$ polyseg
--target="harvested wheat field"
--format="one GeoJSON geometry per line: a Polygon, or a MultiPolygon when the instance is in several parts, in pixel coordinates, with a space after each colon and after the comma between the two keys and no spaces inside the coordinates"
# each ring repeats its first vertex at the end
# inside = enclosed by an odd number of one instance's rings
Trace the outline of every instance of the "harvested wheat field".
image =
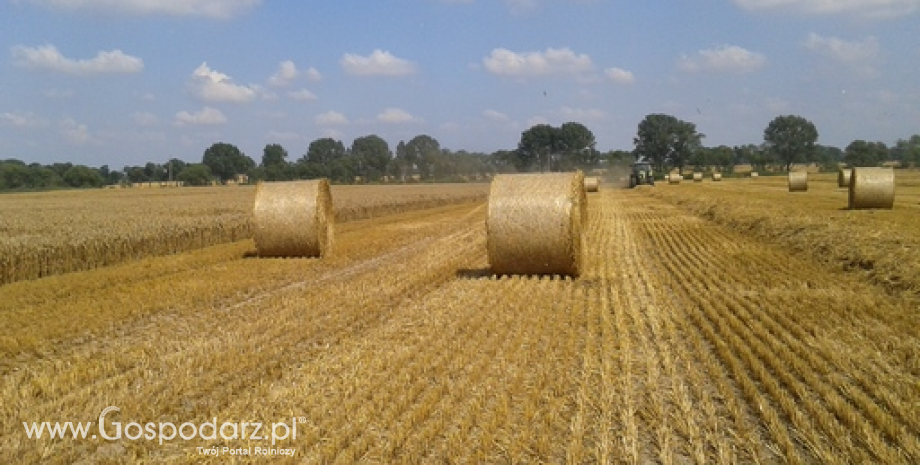
{"type": "MultiPolygon", "coordinates": [[[[0,319],[8,323],[0,338],[0,463],[255,461],[258,449],[292,451],[291,462],[330,463],[917,463],[920,457],[920,321],[912,286],[885,286],[881,277],[834,267],[836,249],[810,254],[788,246],[786,236],[769,232],[786,224],[738,228],[754,217],[815,210],[836,223],[875,236],[875,247],[916,246],[915,237],[893,235],[901,221],[917,223],[920,211],[906,200],[920,191],[910,187],[888,212],[834,210],[847,204],[834,179],[814,177],[807,194],[789,195],[785,177],[657,187],[645,190],[604,189],[588,198],[581,277],[495,276],[487,269],[485,201],[401,213],[337,224],[334,253],[323,259],[256,259],[249,239],[0,286],[0,319]],[[111,405],[121,409],[106,416],[108,435],[114,434],[113,422],[138,424],[122,432],[137,437],[146,423],[229,424],[227,437],[181,439],[153,439],[29,438],[22,422],[90,422],[93,435],[101,412],[111,405]],[[242,422],[264,422],[266,439],[228,433],[242,422]]],[[[843,245],[867,254],[848,228],[842,230],[843,245]]],[[[799,226],[807,240],[834,232],[799,226]]]]}

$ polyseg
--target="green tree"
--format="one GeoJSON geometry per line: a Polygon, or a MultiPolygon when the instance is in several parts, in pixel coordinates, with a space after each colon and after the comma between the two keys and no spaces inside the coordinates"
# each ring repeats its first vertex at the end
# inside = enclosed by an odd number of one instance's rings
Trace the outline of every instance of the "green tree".
{"type": "Polygon", "coordinates": [[[721,145],[710,149],[709,155],[711,164],[718,167],[723,172],[732,172],[735,164],[735,153],[733,149],[725,145],[721,145]]]}
{"type": "Polygon", "coordinates": [[[31,170],[22,162],[18,160],[7,160],[0,162],[0,190],[21,189],[29,187],[33,187],[32,182],[31,170]]]}
{"type": "Polygon", "coordinates": [[[862,140],[855,140],[846,147],[844,154],[844,161],[850,167],[868,167],[879,166],[888,158],[889,152],[887,146],[882,142],[869,142],[862,140]]]}
{"type": "Polygon", "coordinates": [[[580,123],[574,122],[568,122],[561,125],[557,132],[558,140],[557,146],[562,152],[562,157],[560,169],[565,170],[570,170],[574,168],[587,168],[596,166],[600,159],[600,153],[595,149],[596,143],[595,136],[587,127],[580,123]]]}
{"type": "Polygon", "coordinates": [[[529,171],[536,167],[541,171],[548,171],[552,169],[554,157],[559,157],[557,153],[561,148],[561,138],[559,134],[559,129],[546,124],[537,124],[523,132],[517,148],[518,162],[518,168],[523,171],[529,171]]]}
{"type": "Polygon", "coordinates": [[[202,159],[202,164],[208,166],[214,176],[219,177],[221,181],[233,180],[237,174],[245,174],[255,167],[255,162],[241,151],[235,145],[227,143],[219,142],[211,145],[204,153],[202,159]]]}
{"type": "Polygon", "coordinates": [[[80,188],[89,187],[99,187],[103,185],[105,181],[98,170],[82,165],[71,166],[64,174],[63,179],[68,186],[80,188]]]}
{"type": "Polygon", "coordinates": [[[286,164],[286,159],[289,153],[279,144],[268,144],[263,148],[263,153],[261,166],[265,167],[282,166],[286,164]]]}
{"type": "Polygon", "coordinates": [[[386,141],[376,135],[369,135],[355,139],[352,144],[351,149],[351,155],[358,164],[360,175],[364,176],[366,180],[377,180],[386,173],[386,169],[392,157],[390,150],[386,141]]]}
{"type": "Polygon", "coordinates": [[[907,139],[899,139],[891,150],[890,158],[899,161],[904,166],[916,166],[920,165],[920,134],[916,134],[907,139]]]}
{"type": "Polygon", "coordinates": [[[682,170],[688,159],[700,146],[702,139],[706,136],[697,132],[695,124],[683,121],[673,116],[664,114],[649,114],[638,125],[637,135],[634,139],[635,148],[633,152],[636,159],[644,158],[653,164],[656,170],[660,172],[665,171],[665,166],[677,167],[682,170]]]}
{"type": "Polygon", "coordinates": [[[309,146],[305,157],[305,161],[320,164],[326,164],[333,160],[340,159],[346,156],[347,152],[345,147],[342,142],[331,138],[323,138],[314,140],[309,146]]]}
{"type": "Polygon", "coordinates": [[[774,118],[764,131],[764,138],[765,146],[782,165],[784,170],[790,171],[794,163],[798,163],[812,159],[818,137],[818,132],[814,124],[802,117],[794,115],[786,115],[774,118]]]}
{"type": "Polygon", "coordinates": [[[188,164],[177,176],[177,180],[184,182],[185,185],[192,186],[199,186],[210,185],[212,178],[212,173],[209,167],[203,163],[201,164],[188,164]]]}
{"type": "Polygon", "coordinates": [[[441,150],[439,142],[431,136],[425,135],[417,135],[406,144],[405,149],[405,154],[406,162],[415,165],[423,178],[430,179],[435,176],[435,166],[441,155],[441,150]]]}

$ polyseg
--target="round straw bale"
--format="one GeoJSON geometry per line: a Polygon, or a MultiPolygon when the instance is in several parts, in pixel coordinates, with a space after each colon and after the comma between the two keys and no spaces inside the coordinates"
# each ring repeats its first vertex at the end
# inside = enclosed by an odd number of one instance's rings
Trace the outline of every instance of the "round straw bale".
{"type": "Polygon", "coordinates": [[[847,168],[843,168],[838,171],[838,187],[843,187],[847,188],[850,186],[850,182],[852,173],[852,169],[847,168]]]}
{"type": "Polygon", "coordinates": [[[492,270],[495,274],[554,274],[578,276],[582,268],[583,230],[587,206],[583,175],[580,171],[573,173],[559,173],[496,175],[490,186],[487,219],[487,251],[492,270]]]}
{"type": "Polygon", "coordinates": [[[668,177],[668,180],[669,184],[678,184],[682,181],[683,177],[679,174],[675,173],[671,173],[668,177]]]}
{"type": "Polygon", "coordinates": [[[789,192],[803,192],[808,190],[808,173],[805,171],[790,171],[788,174],[788,188],[789,192]]]}
{"type": "Polygon", "coordinates": [[[722,173],[718,172],[714,172],[713,174],[712,172],[712,180],[715,181],[721,181],[722,179],[722,173]]]}
{"type": "Polygon", "coordinates": [[[259,183],[256,190],[253,217],[254,238],[258,255],[266,257],[312,257],[323,256],[329,253],[332,247],[334,218],[329,183],[326,179],[306,181],[259,183]]]}
{"type": "Polygon", "coordinates": [[[586,192],[598,192],[599,190],[600,179],[597,177],[584,177],[584,185],[586,192]]]}
{"type": "Polygon", "coordinates": [[[700,172],[694,172],[693,175],[693,181],[696,182],[702,182],[703,180],[703,174],[700,172]]]}
{"type": "Polygon", "coordinates": [[[892,168],[858,167],[852,169],[849,187],[849,209],[889,209],[893,207],[895,192],[895,174],[892,168]]]}
{"type": "Polygon", "coordinates": [[[752,178],[756,178],[760,176],[759,175],[758,172],[753,172],[753,170],[750,174],[751,179],[752,178]]]}

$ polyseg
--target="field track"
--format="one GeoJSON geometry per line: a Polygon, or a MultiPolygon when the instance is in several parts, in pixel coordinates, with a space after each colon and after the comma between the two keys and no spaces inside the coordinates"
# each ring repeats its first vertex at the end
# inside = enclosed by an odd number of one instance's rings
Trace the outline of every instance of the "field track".
{"type": "Polygon", "coordinates": [[[0,462],[90,463],[106,460],[204,460],[195,447],[267,445],[262,441],[128,441],[28,439],[22,421],[95,421],[103,407],[116,405],[124,422],[280,420],[304,416],[297,438],[278,445],[297,448],[296,460],[310,463],[393,462],[531,463],[917,463],[920,459],[920,327],[916,309],[870,282],[708,222],[643,191],[605,190],[589,196],[586,273],[579,279],[492,276],[486,272],[484,203],[451,206],[347,223],[337,228],[337,256],[323,260],[245,259],[253,244],[247,241],[0,287],[0,318],[15,318],[19,327],[0,334],[0,419],[0,462]]]}

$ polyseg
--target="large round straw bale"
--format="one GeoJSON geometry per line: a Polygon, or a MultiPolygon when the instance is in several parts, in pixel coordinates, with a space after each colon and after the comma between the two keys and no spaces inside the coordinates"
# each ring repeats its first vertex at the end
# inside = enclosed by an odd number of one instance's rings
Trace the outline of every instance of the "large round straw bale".
{"type": "Polygon", "coordinates": [[[586,192],[598,192],[599,190],[600,179],[597,177],[584,177],[584,185],[586,192]]]}
{"type": "Polygon", "coordinates": [[[893,207],[895,192],[895,174],[892,168],[858,167],[852,169],[851,178],[849,184],[849,209],[889,209],[893,207]]]}
{"type": "Polygon", "coordinates": [[[790,171],[788,174],[788,188],[789,192],[803,192],[808,190],[808,173],[805,171],[790,171]]]}
{"type": "Polygon", "coordinates": [[[721,181],[722,179],[722,173],[718,172],[714,172],[713,174],[712,172],[712,180],[715,181],[721,181]]]}
{"type": "Polygon", "coordinates": [[[751,172],[750,175],[751,178],[758,178],[759,176],[758,172],[751,172]]]}
{"type": "Polygon", "coordinates": [[[679,184],[683,178],[680,174],[675,173],[671,173],[668,177],[668,180],[669,184],[679,184]]]}
{"type": "Polygon", "coordinates": [[[487,251],[492,270],[495,274],[554,274],[578,276],[581,272],[583,245],[583,226],[586,216],[587,203],[584,187],[583,175],[580,171],[573,173],[560,173],[496,175],[492,182],[489,195],[487,221],[487,251]]]}
{"type": "Polygon", "coordinates": [[[852,173],[852,169],[847,168],[843,168],[838,171],[838,187],[844,187],[848,188],[850,186],[850,182],[852,173]]]}
{"type": "Polygon", "coordinates": [[[703,180],[703,174],[700,172],[694,172],[693,175],[693,181],[696,182],[702,182],[703,180]]]}
{"type": "Polygon", "coordinates": [[[334,218],[329,183],[326,179],[306,181],[259,183],[256,190],[253,217],[254,238],[258,255],[268,257],[316,257],[328,254],[332,248],[334,218]]]}

